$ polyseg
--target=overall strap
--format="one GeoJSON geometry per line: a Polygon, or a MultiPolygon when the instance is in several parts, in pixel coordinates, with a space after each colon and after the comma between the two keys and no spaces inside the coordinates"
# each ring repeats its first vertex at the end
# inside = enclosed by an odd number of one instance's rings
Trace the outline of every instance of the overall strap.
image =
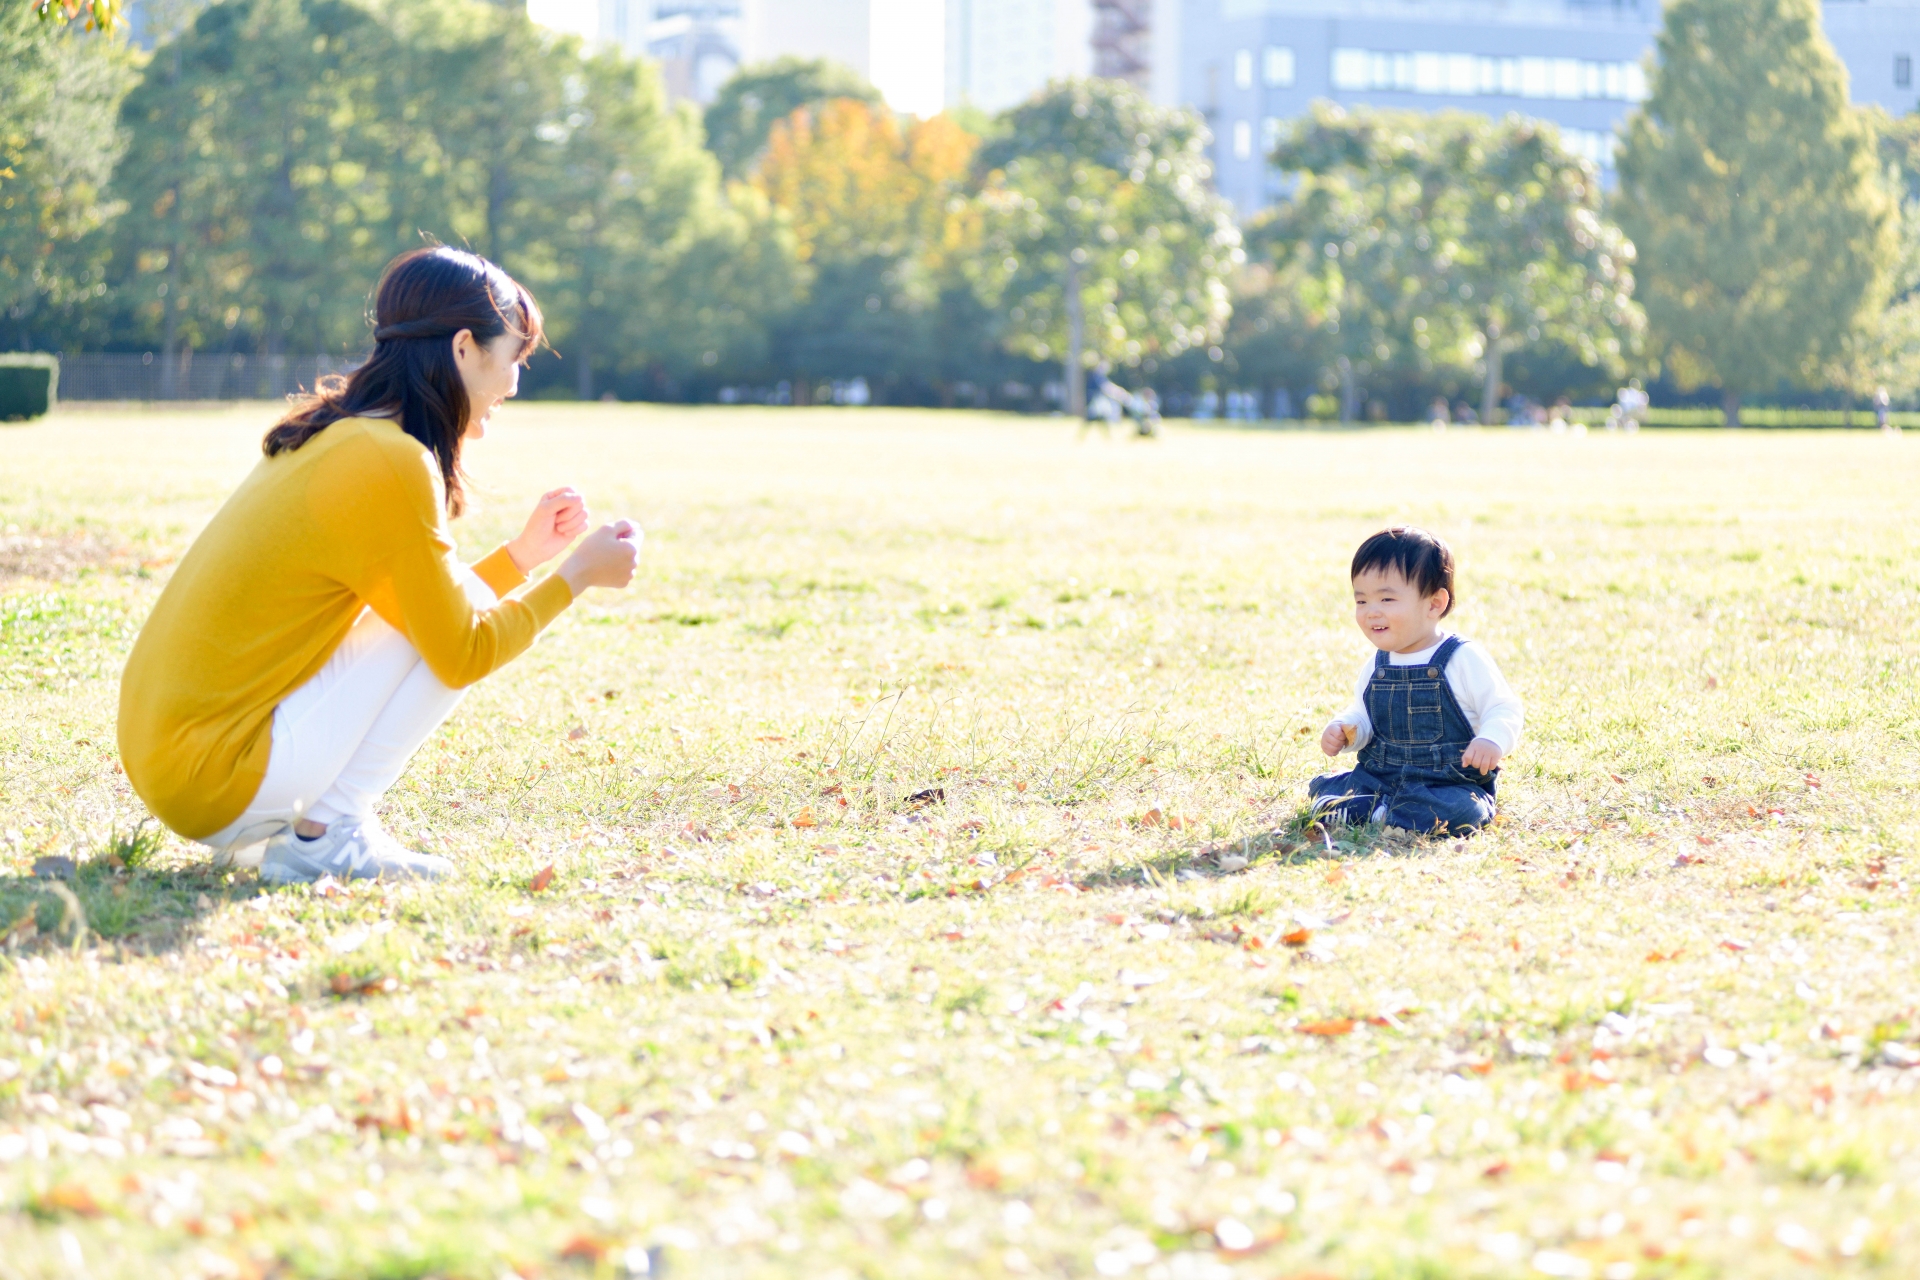
{"type": "Polygon", "coordinates": [[[1464,643],[1456,634],[1448,637],[1429,660],[1429,665],[1435,666],[1444,672],[1451,658],[1464,643]]]}
{"type": "Polygon", "coordinates": [[[1373,668],[1377,671],[1386,670],[1390,664],[1390,659],[1389,652],[1384,649],[1376,650],[1376,660],[1373,668]]]}

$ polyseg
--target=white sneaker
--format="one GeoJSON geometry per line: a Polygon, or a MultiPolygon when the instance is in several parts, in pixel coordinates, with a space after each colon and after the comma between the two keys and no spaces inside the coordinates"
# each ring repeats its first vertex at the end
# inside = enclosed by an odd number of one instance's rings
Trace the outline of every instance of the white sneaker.
{"type": "Polygon", "coordinates": [[[372,818],[336,820],[323,836],[307,841],[289,831],[268,842],[258,871],[263,882],[278,884],[311,883],[328,874],[339,880],[380,878],[439,880],[452,875],[454,865],[446,858],[410,851],[391,837],[372,818]]]}

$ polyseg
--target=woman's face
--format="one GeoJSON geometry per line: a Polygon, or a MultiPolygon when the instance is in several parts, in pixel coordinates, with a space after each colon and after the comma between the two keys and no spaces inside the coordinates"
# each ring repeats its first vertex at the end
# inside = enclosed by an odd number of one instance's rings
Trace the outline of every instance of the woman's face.
{"type": "Polygon", "coordinates": [[[463,329],[453,336],[453,354],[468,396],[470,412],[465,438],[471,440],[483,439],[492,412],[506,399],[517,394],[520,370],[519,354],[523,340],[512,332],[503,333],[486,343],[479,342],[470,330],[463,329]]]}

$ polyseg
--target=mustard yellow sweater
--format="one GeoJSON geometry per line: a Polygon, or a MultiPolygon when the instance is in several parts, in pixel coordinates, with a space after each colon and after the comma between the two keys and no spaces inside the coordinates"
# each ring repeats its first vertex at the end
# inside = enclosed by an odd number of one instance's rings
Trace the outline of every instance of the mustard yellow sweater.
{"type": "MultiPolygon", "coordinates": [[[[122,677],[118,745],[127,775],[136,793],[167,826],[189,839],[212,835],[236,820],[253,800],[266,770],[273,709],[322,667],[366,605],[409,638],[434,674],[455,689],[475,683],[522,652],[573,598],[558,574],[488,610],[474,609],[455,577],[454,547],[445,523],[441,475],[431,454],[389,420],[349,419],[332,424],[297,450],[262,460],[190,546],[138,636],[122,677]]],[[[472,567],[503,598],[526,582],[503,546],[472,567]]]]}

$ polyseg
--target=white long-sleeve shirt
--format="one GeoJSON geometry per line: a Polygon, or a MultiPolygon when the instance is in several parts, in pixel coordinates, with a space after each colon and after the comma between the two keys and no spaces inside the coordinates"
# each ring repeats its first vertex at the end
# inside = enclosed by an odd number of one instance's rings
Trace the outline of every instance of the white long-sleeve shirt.
{"type": "MultiPolygon", "coordinates": [[[[1519,743],[1524,722],[1523,705],[1483,646],[1464,641],[1455,651],[1446,668],[1446,681],[1475,735],[1499,745],[1503,755],[1510,754],[1519,743]]],[[[1372,725],[1364,700],[1377,661],[1371,654],[1361,669],[1356,685],[1354,702],[1333,722],[1354,727],[1354,740],[1347,749],[1358,751],[1372,739],[1372,725]]],[[[1427,665],[1448,636],[1443,632],[1433,646],[1413,653],[1389,653],[1389,664],[1395,666],[1427,665]]]]}

